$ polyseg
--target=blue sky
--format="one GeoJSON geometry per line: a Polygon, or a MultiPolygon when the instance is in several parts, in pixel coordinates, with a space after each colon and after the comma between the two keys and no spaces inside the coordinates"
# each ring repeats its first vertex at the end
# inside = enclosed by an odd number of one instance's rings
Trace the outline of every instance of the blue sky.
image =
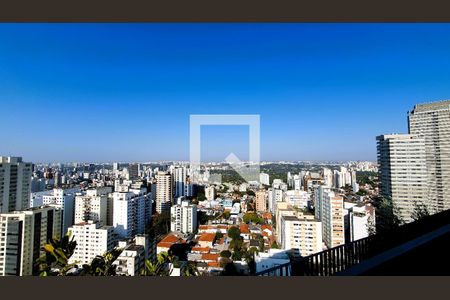
{"type": "MultiPolygon", "coordinates": [[[[407,131],[406,112],[418,103],[450,98],[450,24],[0,24],[0,127],[2,131],[0,155],[21,155],[28,161],[141,161],[189,159],[189,114],[261,114],[261,155],[263,160],[376,160],[375,135],[407,131]]],[[[202,160],[223,160],[230,151],[242,159],[248,157],[248,128],[240,126],[227,127],[205,127],[202,133],[202,160]]]]}

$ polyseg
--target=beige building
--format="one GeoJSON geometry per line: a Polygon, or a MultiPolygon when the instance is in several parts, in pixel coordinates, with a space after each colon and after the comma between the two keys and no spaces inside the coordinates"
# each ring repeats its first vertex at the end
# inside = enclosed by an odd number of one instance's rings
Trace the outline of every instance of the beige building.
{"type": "Polygon", "coordinates": [[[322,219],[320,220],[322,223],[323,240],[328,248],[336,247],[345,243],[344,218],[344,204],[343,197],[337,195],[333,192],[329,191],[323,193],[323,197],[321,202],[322,210],[322,219]]]}
{"type": "Polygon", "coordinates": [[[156,176],[157,183],[156,202],[156,211],[159,213],[166,212],[170,212],[170,208],[173,202],[173,177],[169,172],[165,172],[159,171],[156,176]]]}
{"type": "Polygon", "coordinates": [[[206,199],[210,201],[215,199],[216,194],[215,192],[215,188],[214,186],[210,186],[205,188],[205,195],[206,199]]]}
{"type": "Polygon", "coordinates": [[[316,220],[314,216],[300,213],[297,213],[296,216],[292,216],[284,215],[281,219],[280,227],[282,228],[280,240],[281,242],[281,248],[284,250],[291,250],[294,256],[308,256],[322,251],[322,227],[321,222],[316,220]]]}
{"type": "Polygon", "coordinates": [[[254,194],[256,194],[255,198],[256,206],[256,210],[259,212],[266,212],[268,208],[268,193],[269,192],[261,190],[263,191],[258,191],[254,194]]]}

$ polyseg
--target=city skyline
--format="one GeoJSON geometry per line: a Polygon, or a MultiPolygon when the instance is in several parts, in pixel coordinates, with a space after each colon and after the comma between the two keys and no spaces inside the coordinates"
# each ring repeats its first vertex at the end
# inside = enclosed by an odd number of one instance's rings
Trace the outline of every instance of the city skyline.
{"type": "MultiPolygon", "coordinates": [[[[448,74],[450,42],[446,37],[450,31],[449,24],[137,24],[1,24],[0,29],[0,63],[0,99],[3,113],[0,122],[6,141],[0,147],[1,155],[22,156],[26,162],[88,162],[189,160],[189,115],[194,114],[259,114],[261,118],[261,161],[277,161],[376,160],[376,135],[407,132],[407,111],[412,110],[415,104],[449,99],[448,74]]],[[[248,146],[248,129],[218,127],[205,129],[204,162],[223,160],[230,151],[244,160],[248,146]]]]}

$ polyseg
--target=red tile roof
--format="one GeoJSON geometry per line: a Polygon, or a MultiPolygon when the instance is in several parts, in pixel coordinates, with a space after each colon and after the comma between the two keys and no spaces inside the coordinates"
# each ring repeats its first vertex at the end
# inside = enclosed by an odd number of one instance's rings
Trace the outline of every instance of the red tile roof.
{"type": "Polygon", "coordinates": [[[247,234],[250,233],[249,226],[246,224],[242,224],[241,223],[240,228],[241,233],[247,234]]]}
{"type": "Polygon", "coordinates": [[[219,254],[215,254],[207,253],[208,254],[203,254],[201,259],[207,261],[218,261],[219,257],[219,254]]]}
{"type": "Polygon", "coordinates": [[[270,225],[261,225],[261,230],[263,231],[267,229],[268,230],[273,231],[273,227],[270,225]]]}
{"type": "Polygon", "coordinates": [[[216,234],[214,233],[205,233],[201,235],[200,234],[199,241],[203,241],[212,242],[214,241],[215,237],[216,234]]]}
{"type": "Polygon", "coordinates": [[[161,240],[162,243],[166,242],[164,243],[175,243],[181,240],[179,239],[181,238],[179,238],[174,235],[170,235],[166,236],[163,240],[161,240]]]}
{"type": "Polygon", "coordinates": [[[268,212],[264,213],[263,212],[262,217],[265,219],[267,219],[270,220],[268,219],[272,220],[272,214],[268,212]]]}
{"type": "Polygon", "coordinates": [[[196,247],[192,248],[191,252],[209,253],[210,249],[209,247],[196,247]]]}
{"type": "Polygon", "coordinates": [[[219,262],[208,262],[208,266],[211,267],[220,267],[220,266],[219,262]]]}

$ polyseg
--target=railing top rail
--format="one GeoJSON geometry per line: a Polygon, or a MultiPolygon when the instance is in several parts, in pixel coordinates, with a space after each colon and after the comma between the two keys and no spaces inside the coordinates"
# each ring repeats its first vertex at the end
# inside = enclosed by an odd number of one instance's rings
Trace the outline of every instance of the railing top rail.
{"type": "Polygon", "coordinates": [[[283,268],[290,267],[291,265],[291,263],[284,263],[286,264],[279,265],[262,271],[255,273],[254,276],[260,276],[269,273],[279,270],[283,268]]]}

